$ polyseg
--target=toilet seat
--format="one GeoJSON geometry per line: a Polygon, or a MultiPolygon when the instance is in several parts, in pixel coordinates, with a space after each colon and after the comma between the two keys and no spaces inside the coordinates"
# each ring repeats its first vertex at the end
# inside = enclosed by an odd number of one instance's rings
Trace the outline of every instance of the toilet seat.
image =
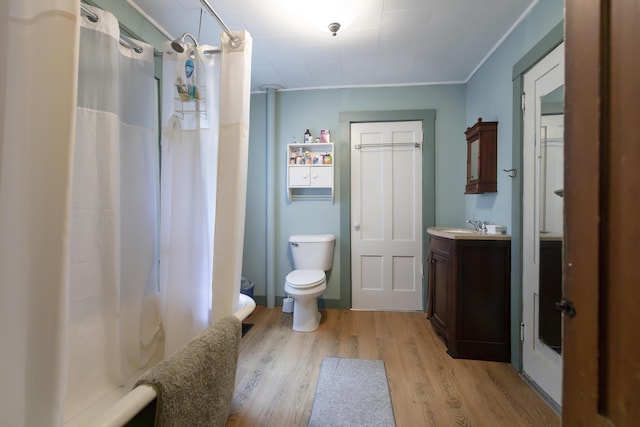
{"type": "Polygon", "coordinates": [[[324,270],[295,270],[286,275],[286,281],[292,288],[301,289],[311,288],[322,284],[326,279],[324,270]]]}

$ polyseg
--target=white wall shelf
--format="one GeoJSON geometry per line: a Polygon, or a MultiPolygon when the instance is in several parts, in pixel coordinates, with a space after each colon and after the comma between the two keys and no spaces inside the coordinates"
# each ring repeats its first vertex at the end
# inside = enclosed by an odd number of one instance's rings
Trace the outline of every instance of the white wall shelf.
{"type": "Polygon", "coordinates": [[[317,143],[301,144],[287,144],[287,187],[289,200],[315,199],[320,200],[334,200],[334,170],[335,155],[333,143],[317,143]]]}

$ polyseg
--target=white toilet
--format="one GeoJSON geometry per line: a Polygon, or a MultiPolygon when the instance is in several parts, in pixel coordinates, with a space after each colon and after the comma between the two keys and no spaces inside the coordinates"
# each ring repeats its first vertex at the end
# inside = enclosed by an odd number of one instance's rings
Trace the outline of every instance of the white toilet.
{"type": "Polygon", "coordinates": [[[332,265],[335,236],[330,234],[318,234],[314,235],[291,235],[289,241],[295,270],[286,275],[284,290],[294,301],[293,318],[293,330],[304,332],[314,331],[319,327],[320,315],[318,308],[317,299],[326,289],[326,280],[325,271],[329,270],[332,265]]]}

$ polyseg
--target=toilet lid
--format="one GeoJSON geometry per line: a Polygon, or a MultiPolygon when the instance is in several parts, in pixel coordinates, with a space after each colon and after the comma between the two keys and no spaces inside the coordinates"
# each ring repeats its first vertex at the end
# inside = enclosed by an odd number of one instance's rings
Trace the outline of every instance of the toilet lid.
{"type": "Polygon", "coordinates": [[[322,270],[294,270],[286,276],[286,280],[290,286],[297,288],[306,288],[315,286],[321,283],[325,280],[325,272],[322,270]]]}

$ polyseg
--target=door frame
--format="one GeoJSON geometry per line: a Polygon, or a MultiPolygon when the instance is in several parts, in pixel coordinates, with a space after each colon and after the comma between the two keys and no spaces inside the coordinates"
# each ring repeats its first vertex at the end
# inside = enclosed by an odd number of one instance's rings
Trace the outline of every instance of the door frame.
{"type": "MultiPolygon", "coordinates": [[[[520,326],[522,322],[522,254],[523,236],[522,205],[523,187],[522,174],[518,173],[515,178],[512,187],[512,224],[511,265],[511,363],[518,372],[522,372],[523,361],[522,356],[522,343],[520,339],[520,326]]],[[[541,40],[524,55],[513,67],[512,76],[513,99],[512,148],[512,167],[522,172],[523,162],[523,143],[524,137],[522,103],[522,94],[524,87],[524,74],[556,47],[564,41],[564,21],[561,21],[541,40]]],[[[560,408],[548,399],[552,407],[559,412],[560,408]]],[[[541,391],[534,383],[530,385],[535,389],[541,391]]]]}
{"type": "MultiPolygon", "coordinates": [[[[394,121],[422,121],[423,138],[422,159],[423,172],[422,177],[422,205],[423,259],[427,253],[428,238],[426,236],[427,227],[435,225],[435,129],[436,109],[426,109],[422,110],[354,111],[339,112],[340,139],[335,147],[337,156],[341,157],[340,166],[337,172],[340,184],[338,190],[337,199],[340,205],[340,233],[342,237],[339,242],[341,271],[340,284],[340,307],[335,308],[350,309],[352,301],[351,294],[351,187],[350,167],[351,163],[350,133],[351,123],[381,122],[394,121]]],[[[428,275],[427,267],[423,260],[423,310],[427,307],[427,292],[426,287],[428,275]]]]}

